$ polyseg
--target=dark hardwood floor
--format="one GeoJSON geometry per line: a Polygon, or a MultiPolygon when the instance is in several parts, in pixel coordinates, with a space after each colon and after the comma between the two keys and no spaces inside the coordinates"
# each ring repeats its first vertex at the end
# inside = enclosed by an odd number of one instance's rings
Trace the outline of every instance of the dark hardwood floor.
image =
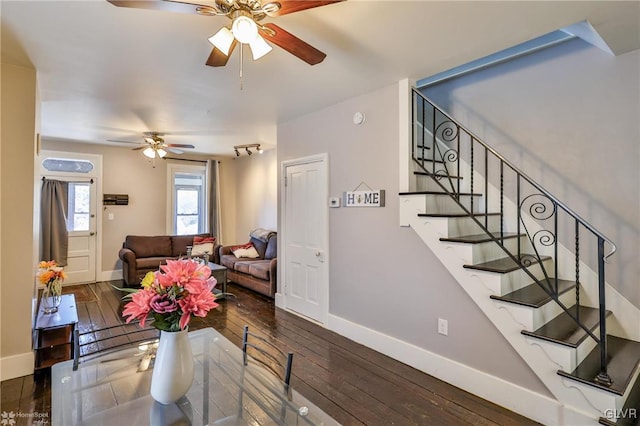
{"type": "MultiPolygon", "coordinates": [[[[191,330],[211,326],[240,347],[243,326],[248,323],[254,331],[273,340],[283,349],[294,351],[292,386],[343,425],[533,425],[537,423],[459,389],[296,316],[275,308],[273,300],[231,284],[227,290],[235,295],[223,302],[205,318],[195,318],[190,325],[191,330]]],[[[39,417],[16,417],[16,425],[25,425],[49,423],[51,395],[49,374],[42,374],[35,379],[32,375],[1,382],[1,413],[39,413],[39,417]]],[[[120,295],[110,284],[120,286],[123,282],[113,281],[65,288],[65,292],[76,293],[81,333],[122,323],[120,295]]]]}

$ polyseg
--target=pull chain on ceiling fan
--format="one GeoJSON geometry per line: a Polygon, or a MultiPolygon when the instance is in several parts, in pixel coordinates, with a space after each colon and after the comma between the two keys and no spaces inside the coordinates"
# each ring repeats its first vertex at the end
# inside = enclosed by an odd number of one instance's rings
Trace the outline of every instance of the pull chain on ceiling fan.
{"type": "Polygon", "coordinates": [[[211,5],[169,0],[106,0],[116,6],[157,10],[213,16],[226,16],[232,21],[230,25],[224,26],[208,39],[214,47],[205,65],[216,67],[225,66],[237,43],[249,45],[254,61],[270,52],[272,48],[267,41],[276,45],[311,65],[315,65],[323,61],[327,55],[317,49],[272,23],[259,24],[265,17],[276,17],[296,12],[340,2],[345,0],[326,0],[322,1],[308,0],[287,0],[271,1],[264,3],[259,0],[214,0],[211,5]]]}

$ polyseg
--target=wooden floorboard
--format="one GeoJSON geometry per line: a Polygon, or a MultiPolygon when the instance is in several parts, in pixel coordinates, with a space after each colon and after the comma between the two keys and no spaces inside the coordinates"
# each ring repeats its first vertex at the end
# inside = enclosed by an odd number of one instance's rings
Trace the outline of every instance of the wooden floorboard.
{"type": "MultiPolygon", "coordinates": [[[[292,387],[344,425],[486,425],[533,425],[537,423],[466,392],[288,312],[275,308],[273,300],[230,283],[228,291],[236,295],[223,301],[204,318],[194,318],[189,325],[190,330],[213,327],[237,346],[241,346],[243,325],[248,324],[252,331],[272,341],[284,350],[294,352],[292,387]]],[[[121,293],[112,286],[123,286],[122,280],[77,286],[79,326],[82,335],[83,353],[126,342],[128,338],[120,335],[124,331],[138,329],[139,325],[132,324],[107,331],[95,331],[123,323],[121,293]]],[[[46,373],[3,381],[1,388],[1,411],[50,413],[51,395],[49,377],[46,373]]],[[[74,292],[74,287],[66,287],[66,291],[74,292]]]]}

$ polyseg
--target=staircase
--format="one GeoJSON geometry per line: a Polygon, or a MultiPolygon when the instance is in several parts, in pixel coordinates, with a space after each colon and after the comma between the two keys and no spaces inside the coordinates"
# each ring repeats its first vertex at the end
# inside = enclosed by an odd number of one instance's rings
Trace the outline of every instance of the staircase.
{"type": "Polygon", "coordinates": [[[410,192],[401,193],[400,211],[401,223],[414,229],[546,386],[564,409],[557,424],[640,425],[640,311],[605,281],[606,260],[616,252],[613,243],[560,201],[419,93],[413,89],[412,183],[410,192]]]}

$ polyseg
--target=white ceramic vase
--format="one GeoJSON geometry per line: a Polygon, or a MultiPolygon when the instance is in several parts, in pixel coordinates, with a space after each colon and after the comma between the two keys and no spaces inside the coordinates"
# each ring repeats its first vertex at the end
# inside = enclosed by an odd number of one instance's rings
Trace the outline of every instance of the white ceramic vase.
{"type": "Polygon", "coordinates": [[[161,331],[160,338],[153,369],[151,385],[151,395],[154,400],[162,404],[170,404],[174,403],[187,393],[191,386],[194,378],[194,362],[190,343],[187,330],[176,332],[171,332],[161,331]]]}

